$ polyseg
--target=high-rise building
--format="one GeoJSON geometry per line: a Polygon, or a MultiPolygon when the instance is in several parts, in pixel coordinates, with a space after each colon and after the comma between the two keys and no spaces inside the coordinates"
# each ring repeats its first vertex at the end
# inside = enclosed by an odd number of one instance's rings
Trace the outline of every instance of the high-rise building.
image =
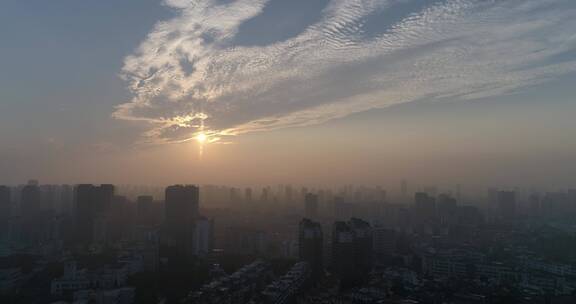
{"type": "Polygon", "coordinates": [[[398,237],[396,231],[391,229],[381,228],[377,228],[372,231],[373,237],[373,245],[374,253],[376,261],[379,261],[396,253],[397,245],[397,239],[398,237]]]}
{"type": "Polygon", "coordinates": [[[194,185],[174,185],[166,188],[165,195],[166,203],[165,201],[166,217],[167,222],[199,217],[199,188],[194,185]]]}
{"type": "Polygon", "coordinates": [[[40,240],[42,216],[41,195],[40,189],[36,183],[30,183],[22,188],[20,199],[20,210],[22,218],[22,236],[24,241],[28,243],[35,243],[40,240]]]}
{"type": "Polygon", "coordinates": [[[214,221],[210,219],[204,217],[200,217],[195,223],[193,241],[194,239],[194,245],[193,250],[195,255],[200,256],[205,256],[211,253],[213,249],[214,231],[214,221]]]}
{"type": "Polygon", "coordinates": [[[8,217],[11,213],[12,209],[11,194],[11,190],[9,187],[5,186],[0,186],[0,218],[8,217]]]}
{"type": "Polygon", "coordinates": [[[359,280],[367,277],[372,268],[373,256],[373,238],[371,225],[366,221],[356,218],[351,218],[348,224],[353,233],[354,239],[354,259],[356,262],[356,275],[359,280]]]}
{"type": "Polygon", "coordinates": [[[38,185],[32,184],[28,184],[22,188],[20,199],[20,209],[22,217],[32,217],[36,216],[41,213],[41,193],[40,189],[38,185]]]}
{"type": "Polygon", "coordinates": [[[140,226],[137,231],[137,236],[141,251],[142,251],[144,267],[145,271],[154,272],[158,271],[159,265],[159,233],[157,227],[140,226]]]}
{"type": "Polygon", "coordinates": [[[88,184],[76,185],[75,194],[75,213],[76,239],[79,244],[85,245],[89,245],[97,241],[105,241],[108,228],[107,222],[114,194],[114,186],[107,184],[96,186],[88,184]]]}
{"type": "Polygon", "coordinates": [[[136,224],[137,218],[137,208],[127,197],[119,195],[114,195],[112,201],[111,207],[109,210],[109,216],[106,217],[106,230],[107,236],[110,240],[117,241],[126,236],[133,235],[134,230],[133,229],[136,224]]]}
{"type": "Polygon", "coordinates": [[[457,208],[457,200],[451,196],[447,194],[440,194],[437,199],[436,210],[437,208],[437,214],[443,224],[450,224],[454,222],[455,215],[457,208]]]}
{"type": "Polygon", "coordinates": [[[305,196],[305,217],[309,218],[310,219],[317,219],[318,217],[318,207],[319,209],[318,202],[318,195],[311,193],[307,193],[305,196]]]}
{"type": "Polygon", "coordinates": [[[342,287],[349,287],[356,286],[366,279],[372,268],[373,256],[373,241],[372,228],[368,222],[355,218],[351,218],[348,222],[338,221],[334,223],[332,235],[332,254],[331,267],[333,272],[339,278],[342,287]]]}
{"type": "Polygon", "coordinates": [[[74,187],[70,185],[62,185],[60,188],[60,212],[68,216],[72,216],[73,215],[74,205],[74,187]]]}
{"type": "Polygon", "coordinates": [[[333,226],[332,237],[332,248],[331,267],[332,271],[340,280],[342,285],[345,286],[354,285],[356,271],[355,250],[355,246],[354,233],[347,223],[343,221],[336,221],[333,226]]]}
{"type": "Polygon", "coordinates": [[[299,257],[301,261],[308,262],[311,268],[313,277],[315,281],[321,277],[324,273],[323,256],[323,245],[324,247],[322,228],[320,224],[309,219],[304,219],[300,222],[299,229],[299,257]]]}
{"type": "Polygon", "coordinates": [[[6,186],[0,186],[0,242],[8,238],[8,224],[11,214],[12,210],[11,193],[11,189],[6,186]]]}
{"type": "Polygon", "coordinates": [[[199,216],[199,187],[192,185],[174,185],[166,188],[165,195],[165,227],[169,241],[179,254],[185,257],[193,255],[193,234],[195,221],[199,216]]]}
{"type": "Polygon", "coordinates": [[[46,210],[53,212],[57,211],[59,209],[59,205],[58,190],[59,187],[55,185],[42,185],[39,186],[41,194],[41,209],[46,210]]]}

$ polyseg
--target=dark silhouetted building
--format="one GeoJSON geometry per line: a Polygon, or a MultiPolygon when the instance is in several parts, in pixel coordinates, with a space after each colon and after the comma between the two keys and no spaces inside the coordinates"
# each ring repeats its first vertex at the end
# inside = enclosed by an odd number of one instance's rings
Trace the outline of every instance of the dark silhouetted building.
{"type": "Polygon", "coordinates": [[[22,219],[22,228],[23,240],[28,243],[35,243],[40,240],[42,216],[41,195],[40,189],[36,183],[30,183],[22,188],[20,202],[20,208],[22,219]]]}
{"type": "Polygon", "coordinates": [[[440,194],[437,199],[436,212],[442,224],[452,224],[454,221],[457,208],[457,203],[456,199],[447,194],[440,194]]]}
{"type": "Polygon", "coordinates": [[[214,220],[203,217],[199,217],[195,222],[193,239],[194,241],[194,246],[193,251],[196,256],[205,256],[209,255],[212,251],[214,247],[214,220]]]}
{"type": "Polygon", "coordinates": [[[109,213],[114,195],[115,190],[113,185],[104,184],[100,186],[85,184],[76,186],[75,194],[75,213],[76,239],[79,245],[89,245],[95,242],[105,241],[108,227],[108,221],[109,213]]]}
{"type": "Polygon", "coordinates": [[[199,187],[192,185],[174,185],[166,188],[165,195],[165,225],[166,231],[169,241],[179,255],[186,257],[192,256],[194,252],[193,245],[194,226],[195,221],[199,216],[199,187]]]}
{"type": "Polygon", "coordinates": [[[338,221],[333,224],[332,239],[332,247],[331,268],[333,273],[340,279],[342,286],[348,287],[354,284],[356,270],[355,253],[355,244],[353,231],[345,221],[338,221]]]}
{"type": "Polygon", "coordinates": [[[386,258],[391,256],[395,254],[397,249],[397,241],[398,237],[397,232],[391,229],[381,228],[377,228],[372,231],[373,237],[373,247],[375,259],[377,262],[381,262],[386,258]]]}
{"type": "Polygon", "coordinates": [[[340,279],[341,287],[346,288],[357,286],[367,279],[368,275],[372,268],[373,256],[373,240],[372,229],[369,223],[361,219],[353,218],[349,222],[339,221],[334,223],[332,235],[332,253],[331,268],[334,274],[340,279]]]}
{"type": "Polygon", "coordinates": [[[140,226],[137,232],[137,236],[140,248],[143,258],[143,265],[145,271],[153,272],[157,272],[159,268],[159,260],[160,262],[159,249],[160,245],[159,240],[159,232],[156,227],[140,226]]]}
{"type": "Polygon", "coordinates": [[[0,216],[2,216],[9,215],[11,211],[11,190],[9,187],[5,186],[0,186],[0,216]]]}
{"type": "Polygon", "coordinates": [[[113,241],[118,241],[128,236],[133,234],[137,219],[137,209],[135,205],[131,203],[129,199],[125,196],[115,195],[112,200],[109,215],[106,219],[106,237],[113,241]]]}
{"type": "Polygon", "coordinates": [[[368,222],[357,218],[352,218],[349,222],[349,226],[353,232],[354,240],[354,259],[356,262],[356,276],[359,281],[367,277],[372,268],[373,254],[373,241],[372,228],[368,222]]]}
{"type": "Polygon", "coordinates": [[[10,218],[12,210],[11,193],[11,189],[6,186],[0,186],[0,241],[8,238],[8,225],[10,218]]]}
{"type": "Polygon", "coordinates": [[[299,257],[301,261],[305,261],[310,265],[313,277],[315,281],[321,277],[324,273],[323,260],[323,237],[322,228],[320,224],[309,219],[304,219],[300,222],[299,229],[299,257]]]}

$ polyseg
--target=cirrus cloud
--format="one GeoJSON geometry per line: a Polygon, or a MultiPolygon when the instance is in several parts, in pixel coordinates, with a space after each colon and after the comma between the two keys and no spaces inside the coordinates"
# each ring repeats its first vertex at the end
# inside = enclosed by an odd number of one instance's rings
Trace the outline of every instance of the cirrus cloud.
{"type": "Polygon", "coordinates": [[[272,129],[316,124],[355,113],[418,100],[436,100],[442,98],[455,98],[463,100],[502,95],[520,88],[548,81],[576,70],[576,60],[561,56],[576,50],[576,9],[571,0],[455,0],[435,1],[404,16],[401,20],[373,33],[366,33],[367,21],[415,0],[332,0],[322,12],[322,18],[295,37],[263,46],[238,46],[234,42],[242,24],[262,13],[268,0],[239,0],[226,3],[214,0],[165,0],[164,4],[176,10],[178,15],[170,20],[158,23],[135,52],[126,58],[122,73],[133,95],[132,100],[117,107],[114,118],[147,122],[151,128],[143,135],[149,142],[179,142],[188,140],[201,130],[215,140],[219,137],[272,129]]]}

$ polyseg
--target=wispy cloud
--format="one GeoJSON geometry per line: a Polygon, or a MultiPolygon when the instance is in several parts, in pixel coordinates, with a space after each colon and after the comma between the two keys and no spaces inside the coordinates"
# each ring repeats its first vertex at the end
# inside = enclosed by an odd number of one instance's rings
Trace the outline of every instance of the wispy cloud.
{"type": "Polygon", "coordinates": [[[427,7],[412,12],[396,23],[380,30],[377,34],[365,32],[365,21],[412,1],[406,0],[334,0],[323,10],[321,19],[296,37],[266,46],[236,46],[233,41],[242,23],[262,13],[267,0],[238,0],[225,4],[215,0],[166,0],[164,4],[177,10],[179,15],[170,21],[158,23],[135,53],[127,57],[122,72],[133,94],[133,100],[117,107],[114,116],[120,119],[144,121],[152,126],[145,136],[151,142],[171,142],[186,141],[203,127],[209,135],[216,137],[279,128],[317,124],[354,113],[412,101],[445,98],[469,99],[496,96],[539,83],[576,71],[576,61],[557,59],[576,48],[576,9],[570,0],[453,0],[437,1],[427,7]]]}

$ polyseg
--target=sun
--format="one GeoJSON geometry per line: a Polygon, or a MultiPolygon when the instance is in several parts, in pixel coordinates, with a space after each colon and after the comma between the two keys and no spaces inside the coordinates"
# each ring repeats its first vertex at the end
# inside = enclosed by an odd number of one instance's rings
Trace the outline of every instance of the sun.
{"type": "Polygon", "coordinates": [[[197,133],[196,140],[200,143],[204,143],[206,142],[208,138],[206,134],[204,133],[199,133],[198,135],[197,133]]]}

